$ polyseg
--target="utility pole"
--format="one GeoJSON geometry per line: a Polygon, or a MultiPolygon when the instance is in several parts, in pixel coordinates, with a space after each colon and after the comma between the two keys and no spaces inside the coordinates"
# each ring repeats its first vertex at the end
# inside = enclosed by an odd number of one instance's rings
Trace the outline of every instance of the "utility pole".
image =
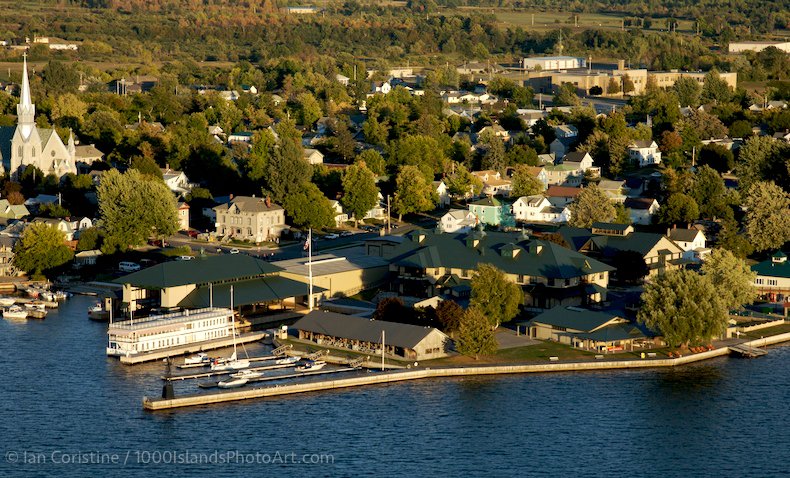
{"type": "Polygon", "coordinates": [[[391,232],[391,219],[390,200],[390,196],[388,193],[387,198],[387,233],[390,234],[391,232]]]}

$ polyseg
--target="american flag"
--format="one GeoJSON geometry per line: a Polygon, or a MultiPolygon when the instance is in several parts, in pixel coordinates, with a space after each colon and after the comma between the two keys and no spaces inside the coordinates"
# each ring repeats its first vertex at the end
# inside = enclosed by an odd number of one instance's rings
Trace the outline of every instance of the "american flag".
{"type": "Polygon", "coordinates": [[[303,247],[303,250],[306,251],[310,248],[311,235],[311,231],[309,231],[307,237],[306,241],[303,247]]]}

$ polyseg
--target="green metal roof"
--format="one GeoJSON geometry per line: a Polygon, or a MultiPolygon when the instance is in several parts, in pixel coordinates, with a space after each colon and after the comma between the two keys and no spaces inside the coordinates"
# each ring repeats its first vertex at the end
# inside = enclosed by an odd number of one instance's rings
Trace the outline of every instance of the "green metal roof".
{"type": "Polygon", "coordinates": [[[609,342],[632,339],[643,338],[647,336],[637,327],[631,324],[623,323],[618,324],[612,324],[601,328],[593,332],[572,334],[578,338],[587,339],[599,342],[609,342]]]}
{"type": "MultiPolygon", "coordinates": [[[[231,283],[226,283],[215,285],[211,288],[207,285],[202,285],[193,291],[179,303],[179,307],[190,308],[201,308],[208,307],[211,303],[211,290],[213,287],[213,307],[230,307],[230,287],[233,286],[233,305],[237,306],[276,301],[298,296],[306,296],[308,292],[308,284],[279,276],[270,276],[231,283]]],[[[327,290],[314,285],[313,292],[318,293],[327,290]]]]}
{"type": "Polygon", "coordinates": [[[393,256],[393,264],[424,269],[439,267],[474,270],[481,264],[488,263],[508,273],[515,274],[560,279],[572,278],[597,273],[615,270],[610,266],[579,253],[550,242],[526,239],[519,233],[486,232],[479,240],[477,246],[473,247],[474,241],[467,241],[467,234],[427,234],[422,242],[406,241],[395,249],[393,256]],[[513,258],[513,249],[521,250],[513,258]]]}
{"type": "Polygon", "coordinates": [[[132,285],[138,287],[153,289],[161,289],[183,285],[194,284],[203,284],[248,279],[278,272],[282,269],[269,263],[245,254],[226,254],[222,255],[197,257],[192,260],[186,261],[171,261],[159,264],[127,275],[115,280],[115,283],[132,285]]]}
{"type": "MultiPolygon", "coordinates": [[[[783,262],[774,262],[771,258],[758,264],[753,265],[751,269],[760,276],[773,277],[790,278],[790,262],[785,261],[783,262]]],[[[772,257],[781,258],[784,256],[775,255],[772,257]]]]}
{"type": "MultiPolygon", "coordinates": [[[[615,236],[595,235],[590,240],[595,244],[595,248],[600,251],[604,257],[611,257],[619,251],[635,251],[644,256],[650,252],[665,236],[656,233],[633,232],[625,236],[615,236]]],[[[683,251],[679,247],[668,241],[675,247],[676,251],[666,251],[673,253],[678,253],[683,251]]]]}
{"type": "Polygon", "coordinates": [[[562,306],[558,306],[536,316],[530,322],[536,322],[552,326],[562,327],[568,329],[576,330],[589,333],[601,328],[611,321],[621,317],[610,313],[595,311],[573,307],[568,308],[562,306]]]}
{"type": "Polygon", "coordinates": [[[502,202],[493,196],[490,196],[485,198],[469,203],[469,205],[485,206],[490,207],[498,207],[502,205],[502,202]]]}

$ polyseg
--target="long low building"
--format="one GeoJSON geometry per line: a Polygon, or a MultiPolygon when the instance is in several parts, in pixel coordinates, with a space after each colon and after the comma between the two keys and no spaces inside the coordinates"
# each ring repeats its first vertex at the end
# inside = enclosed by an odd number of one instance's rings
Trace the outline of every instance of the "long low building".
{"type": "Polygon", "coordinates": [[[364,354],[381,355],[382,339],[384,340],[385,356],[403,360],[424,360],[444,357],[449,354],[450,341],[447,335],[435,328],[411,325],[370,319],[324,311],[314,311],[307,314],[292,326],[298,331],[299,339],[311,342],[321,346],[343,349],[364,354]]]}
{"type": "Polygon", "coordinates": [[[752,271],[757,274],[754,280],[754,285],[760,295],[765,297],[771,301],[786,301],[790,296],[790,262],[787,261],[787,255],[779,251],[769,259],[751,267],[752,271]]]}
{"type": "MultiPolygon", "coordinates": [[[[312,256],[312,275],[314,285],[326,289],[325,296],[330,297],[349,297],[361,291],[381,286],[386,282],[389,274],[389,263],[381,258],[364,255],[364,249],[360,247],[356,249],[344,249],[341,254],[333,252],[312,256]]],[[[275,262],[272,264],[283,269],[280,275],[285,278],[293,279],[305,283],[309,281],[310,270],[308,258],[304,257],[275,262]]]]}

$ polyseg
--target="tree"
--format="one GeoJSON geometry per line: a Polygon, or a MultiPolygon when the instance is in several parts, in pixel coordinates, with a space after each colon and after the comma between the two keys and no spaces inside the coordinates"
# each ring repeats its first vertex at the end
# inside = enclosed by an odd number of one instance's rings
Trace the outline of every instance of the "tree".
{"type": "Polygon", "coordinates": [[[396,179],[396,189],[393,202],[393,208],[399,215],[399,220],[402,220],[402,216],[406,214],[429,211],[433,209],[438,200],[438,195],[433,189],[431,184],[427,182],[424,176],[416,166],[403,166],[396,179]]]}
{"type": "Polygon", "coordinates": [[[709,278],[688,270],[676,270],[667,272],[645,286],[645,290],[641,297],[642,305],[637,315],[638,320],[647,327],[660,333],[670,346],[688,345],[694,343],[705,343],[725,332],[728,320],[728,312],[719,292],[709,278]]]}
{"type": "Polygon", "coordinates": [[[617,224],[632,224],[631,214],[631,210],[625,207],[623,203],[617,203],[613,206],[615,207],[616,215],[613,222],[617,224]]]}
{"type": "Polygon", "coordinates": [[[111,253],[118,249],[122,250],[143,244],[149,236],[170,236],[178,230],[177,207],[174,195],[162,181],[152,179],[131,168],[124,175],[115,170],[108,171],[102,176],[102,180],[97,189],[99,212],[106,235],[102,252],[111,253]]]}
{"type": "Polygon", "coordinates": [[[597,185],[591,185],[580,192],[576,198],[569,206],[570,215],[569,224],[575,227],[587,228],[591,227],[594,222],[612,222],[616,216],[616,210],[610,199],[599,189],[597,185]]]}
{"type": "Polygon", "coordinates": [[[437,306],[435,313],[437,319],[440,323],[443,331],[449,333],[454,332],[458,330],[463,319],[464,311],[454,300],[442,300],[437,306]]]}
{"type": "Polygon", "coordinates": [[[342,184],[344,193],[341,199],[341,203],[346,210],[353,216],[356,224],[378,201],[378,189],[376,186],[374,174],[367,168],[365,162],[361,162],[350,166],[346,169],[343,177],[342,184]]]}
{"type": "Polygon", "coordinates": [[[553,106],[578,106],[581,102],[576,93],[576,86],[571,83],[564,83],[559,86],[553,100],[553,106]]]}
{"type": "Polygon", "coordinates": [[[728,102],[732,94],[729,86],[726,81],[721,78],[717,71],[712,70],[706,74],[701,92],[701,101],[708,102],[714,101],[719,104],[728,102]]]}
{"type": "Polygon", "coordinates": [[[34,277],[38,277],[50,270],[63,265],[72,259],[73,253],[64,242],[64,236],[61,231],[44,223],[31,223],[22,233],[19,240],[14,246],[14,266],[34,277]]]}
{"type": "Polygon", "coordinates": [[[622,250],[616,252],[612,259],[612,266],[616,268],[617,272],[617,279],[625,283],[636,283],[649,274],[649,269],[645,262],[643,255],[636,251],[626,250],[622,250]]]}
{"type": "Polygon", "coordinates": [[[334,212],[330,205],[329,201],[315,184],[309,181],[305,181],[291,191],[283,200],[282,204],[287,214],[291,219],[294,225],[305,228],[316,228],[330,227],[335,225],[334,212]]]}
{"type": "Polygon", "coordinates": [[[317,120],[321,118],[322,114],[321,106],[316,99],[311,93],[301,93],[297,98],[297,102],[299,107],[298,111],[299,115],[298,116],[300,124],[307,127],[311,127],[317,120]]]}
{"type": "Polygon", "coordinates": [[[769,136],[753,136],[745,141],[744,145],[739,150],[735,171],[739,179],[740,190],[747,190],[752,183],[763,180],[772,180],[790,189],[790,172],[787,167],[786,157],[790,157],[790,146],[784,145],[769,136]]]}
{"type": "Polygon", "coordinates": [[[699,207],[699,213],[701,217],[708,218],[720,217],[728,214],[729,210],[727,202],[727,190],[720,174],[711,167],[704,165],[697,170],[691,192],[691,195],[694,199],[699,207]]]}
{"type": "Polygon", "coordinates": [[[263,129],[255,132],[253,135],[249,152],[239,163],[242,176],[256,183],[265,176],[269,163],[274,151],[276,142],[275,138],[271,131],[267,129],[263,129]]]}
{"type": "Polygon", "coordinates": [[[68,64],[57,61],[50,61],[47,66],[43,71],[43,84],[46,91],[51,94],[76,93],[78,87],[80,82],[80,75],[74,67],[68,64]]]}
{"type": "Polygon", "coordinates": [[[152,158],[144,156],[135,156],[131,159],[131,163],[130,167],[139,171],[143,174],[149,175],[155,178],[161,179],[163,178],[163,174],[157,163],[152,158]]]}
{"type": "MultiPolygon", "coordinates": [[[[386,297],[379,301],[373,316],[373,319],[387,322],[395,322],[404,323],[404,319],[413,314],[413,310],[405,306],[403,300],[399,297],[386,297]]],[[[406,320],[405,322],[411,322],[411,320],[406,320]]]]}
{"type": "Polygon", "coordinates": [[[348,161],[353,158],[356,152],[356,142],[350,130],[348,123],[347,118],[343,117],[335,120],[332,129],[333,134],[330,141],[333,152],[339,156],[345,161],[348,161]]]}
{"type": "Polygon", "coordinates": [[[675,193],[670,195],[667,201],[658,211],[658,221],[662,224],[671,225],[680,223],[687,224],[691,223],[699,217],[699,208],[697,203],[691,196],[681,193],[675,193]]]}
{"type": "Polygon", "coordinates": [[[536,150],[529,146],[524,144],[516,144],[507,151],[506,156],[506,161],[508,165],[513,165],[524,164],[532,166],[538,166],[540,162],[536,150]]]}
{"type": "Polygon", "coordinates": [[[780,248],[790,239],[790,194],[771,181],[758,181],[750,186],[746,195],[743,205],[746,210],[745,223],[746,235],[757,251],[780,248]]]}
{"type": "Polygon", "coordinates": [[[519,305],[523,302],[523,293],[520,287],[508,279],[505,273],[491,264],[480,264],[471,281],[472,291],[471,295],[470,306],[479,309],[488,320],[491,328],[496,329],[502,322],[507,322],[514,318],[518,312],[519,305]]]}
{"type": "Polygon", "coordinates": [[[711,143],[702,147],[700,151],[699,160],[699,165],[707,165],[714,169],[720,173],[726,173],[732,170],[735,166],[735,162],[733,153],[725,147],[717,144],[711,143]]]}
{"type": "Polygon", "coordinates": [[[267,190],[271,192],[271,197],[275,202],[282,203],[289,194],[304,183],[309,181],[312,176],[312,167],[304,157],[302,147],[291,140],[281,138],[279,146],[274,151],[273,159],[267,163],[265,178],[267,185],[267,190]]]}
{"type": "Polygon", "coordinates": [[[620,81],[613,77],[609,79],[607,86],[606,93],[611,95],[613,94],[617,94],[621,92],[621,88],[620,81]]]}
{"type": "Polygon", "coordinates": [[[697,107],[699,104],[702,88],[696,80],[690,77],[680,77],[674,84],[672,88],[677,95],[680,105],[684,107],[697,107]]]}
{"type": "Polygon", "coordinates": [[[458,328],[458,337],[455,341],[455,349],[461,354],[474,357],[476,361],[480,355],[489,355],[495,353],[498,347],[495,335],[484,312],[474,307],[470,307],[463,315],[458,328]]]}
{"type": "Polygon", "coordinates": [[[444,179],[450,193],[455,196],[465,198],[471,196],[475,196],[479,195],[483,188],[482,181],[476,176],[471,174],[466,167],[461,164],[456,164],[454,173],[444,179]]]}
{"type": "Polygon", "coordinates": [[[511,177],[512,185],[511,196],[515,197],[528,196],[538,194],[544,189],[544,185],[531,172],[529,166],[520,165],[516,169],[511,177]]]}
{"type": "Polygon", "coordinates": [[[100,243],[101,237],[99,229],[92,227],[81,231],[80,234],[76,249],[78,252],[97,249],[100,247],[100,243]]]}
{"type": "Polygon", "coordinates": [[[633,81],[627,73],[623,77],[623,93],[627,94],[632,92],[635,91],[635,86],[633,81]]]}
{"type": "Polygon", "coordinates": [[[367,168],[371,170],[376,176],[380,176],[386,174],[386,164],[383,158],[379,152],[373,149],[366,149],[356,156],[354,163],[357,164],[364,162],[367,168]]]}
{"type": "Polygon", "coordinates": [[[48,204],[44,204],[39,207],[38,215],[42,217],[55,218],[65,218],[71,216],[70,211],[61,205],[56,203],[50,203],[48,204]]]}
{"type": "Polygon", "coordinates": [[[756,290],[753,284],[756,274],[743,259],[737,257],[731,252],[725,249],[717,248],[705,259],[700,272],[709,278],[713,286],[717,289],[724,304],[729,309],[737,309],[744,305],[752,303],[756,296],[756,290]]]}

